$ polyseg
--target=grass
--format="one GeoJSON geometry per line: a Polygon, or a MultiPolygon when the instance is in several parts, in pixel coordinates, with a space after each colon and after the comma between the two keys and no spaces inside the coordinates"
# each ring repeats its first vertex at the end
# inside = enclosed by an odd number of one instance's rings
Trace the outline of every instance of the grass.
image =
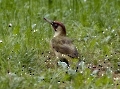
{"type": "Polygon", "coordinates": [[[37,1],[29,0],[10,0],[12,1],[4,0],[0,0],[0,19],[1,17],[0,24],[0,89],[60,89],[65,89],[63,88],[72,89],[120,89],[120,1],[118,0],[69,0],[64,1],[62,0],[35,0],[37,1]],[[74,42],[78,49],[81,56],[81,60],[85,61],[80,66],[77,73],[74,69],[68,69],[60,67],[56,67],[55,62],[54,64],[55,59],[52,53],[49,53],[50,49],[49,42],[53,35],[53,32],[51,26],[43,20],[43,17],[50,18],[51,20],[55,20],[60,21],[64,23],[67,29],[67,33],[68,37],[73,38],[74,42]],[[46,60],[50,61],[45,63],[46,60]],[[51,61],[47,59],[51,58],[51,61]]]}

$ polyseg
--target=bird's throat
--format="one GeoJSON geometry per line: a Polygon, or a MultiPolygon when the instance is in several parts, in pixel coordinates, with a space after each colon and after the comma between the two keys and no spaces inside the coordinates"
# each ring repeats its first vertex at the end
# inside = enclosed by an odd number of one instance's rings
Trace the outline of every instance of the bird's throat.
{"type": "Polygon", "coordinates": [[[54,35],[54,37],[64,36],[65,37],[67,35],[60,32],[55,32],[54,35]]]}

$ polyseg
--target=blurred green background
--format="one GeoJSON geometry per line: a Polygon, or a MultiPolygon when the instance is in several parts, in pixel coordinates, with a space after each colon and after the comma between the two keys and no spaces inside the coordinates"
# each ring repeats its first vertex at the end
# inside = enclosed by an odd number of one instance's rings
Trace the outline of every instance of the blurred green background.
{"type": "Polygon", "coordinates": [[[1,17],[0,24],[0,89],[59,89],[119,89],[120,87],[120,44],[120,0],[9,0],[0,0],[0,19],[1,17]],[[49,53],[50,49],[49,42],[52,37],[54,33],[50,25],[43,20],[44,16],[45,17],[52,20],[56,20],[62,22],[66,26],[67,32],[67,36],[73,39],[75,44],[78,49],[81,56],[81,60],[85,61],[80,67],[78,73],[73,69],[68,69],[61,67],[54,67],[54,61],[55,59],[53,55],[49,53]],[[46,66],[45,60],[51,59],[51,63],[52,67],[46,66]],[[91,67],[96,66],[92,69],[91,67]]]}

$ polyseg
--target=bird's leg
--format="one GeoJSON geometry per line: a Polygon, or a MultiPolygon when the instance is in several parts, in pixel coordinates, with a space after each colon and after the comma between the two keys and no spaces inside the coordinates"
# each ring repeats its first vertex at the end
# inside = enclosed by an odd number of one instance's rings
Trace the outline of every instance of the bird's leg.
{"type": "Polygon", "coordinates": [[[69,61],[65,58],[61,58],[60,60],[61,62],[65,62],[69,68],[69,65],[70,67],[69,61]]]}

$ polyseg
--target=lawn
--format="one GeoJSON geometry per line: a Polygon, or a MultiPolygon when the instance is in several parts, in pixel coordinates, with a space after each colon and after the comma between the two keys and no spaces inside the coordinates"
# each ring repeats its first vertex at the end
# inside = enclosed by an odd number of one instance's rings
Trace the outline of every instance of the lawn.
{"type": "MultiPolygon", "coordinates": [[[[67,1],[61,0],[10,0],[12,1],[6,0],[0,0],[0,19],[1,17],[0,24],[0,89],[120,89],[120,0],[65,0],[67,1]],[[51,26],[47,22],[42,19],[45,17],[54,21],[54,20],[62,22],[66,26],[67,32],[67,36],[72,39],[78,50],[80,54],[81,61],[77,73],[74,68],[65,68],[63,64],[63,66],[57,66],[55,61],[56,59],[53,53],[50,48],[49,43],[54,33],[51,26]]],[[[77,62],[73,60],[74,64],[77,62]]]]}

